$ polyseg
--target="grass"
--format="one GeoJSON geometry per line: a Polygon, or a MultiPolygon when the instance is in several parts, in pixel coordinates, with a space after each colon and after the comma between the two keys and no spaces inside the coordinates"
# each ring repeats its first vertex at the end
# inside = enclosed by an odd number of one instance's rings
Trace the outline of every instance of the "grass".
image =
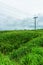
{"type": "MultiPolygon", "coordinates": [[[[8,56],[4,56],[1,52],[0,54],[0,65],[16,65],[16,63],[10,60],[8,56]]],[[[18,65],[18,64],[17,63],[17,65],[18,65]]]]}
{"type": "Polygon", "coordinates": [[[17,30],[13,31],[0,31],[0,65],[43,65],[43,30],[39,30],[33,31],[35,30],[20,30],[16,31],[17,30]]]}

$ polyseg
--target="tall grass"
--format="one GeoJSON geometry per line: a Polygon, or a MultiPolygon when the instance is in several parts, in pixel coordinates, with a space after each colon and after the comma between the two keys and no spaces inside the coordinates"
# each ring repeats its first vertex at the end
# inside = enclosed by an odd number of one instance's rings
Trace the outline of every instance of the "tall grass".
{"type": "Polygon", "coordinates": [[[25,30],[21,31],[23,30],[15,31],[17,30],[13,31],[0,31],[0,65],[43,65],[43,30],[35,30],[37,31],[31,30],[32,31],[25,30]]]}

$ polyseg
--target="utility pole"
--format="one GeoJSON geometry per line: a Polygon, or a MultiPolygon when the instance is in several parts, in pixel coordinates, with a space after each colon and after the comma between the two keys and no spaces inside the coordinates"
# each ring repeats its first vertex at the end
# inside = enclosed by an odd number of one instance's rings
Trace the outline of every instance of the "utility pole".
{"type": "Polygon", "coordinates": [[[35,28],[36,31],[36,21],[38,17],[36,15],[34,18],[35,28]]]}

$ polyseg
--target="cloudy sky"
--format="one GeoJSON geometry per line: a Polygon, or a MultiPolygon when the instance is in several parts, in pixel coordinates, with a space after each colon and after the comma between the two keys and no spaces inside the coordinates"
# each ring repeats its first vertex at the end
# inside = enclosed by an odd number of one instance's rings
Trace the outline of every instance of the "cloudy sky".
{"type": "Polygon", "coordinates": [[[34,20],[32,20],[34,16],[38,16],[38,21],[37,19],[38,23],[37,21],[37,26],[41,27],[42,29],[43,25],[43,0],[0,0],[0,29],[3,29],[1,30],[6,29],[17,29],[21,28],[19,29],[27,28],[25,29],[30,29],[29,25],[30,26],[31,26],[31,29],[33,27],[34,29],[34,20]],[[32,24],[33,26],[30,25],[32,24]]]}
{"type": "Polygon", "coordinates": [[[25,17],[31,17],[35,15],[43,14],[43,0],[0,0],[0,6],[1,8],[0,9],[2,9],[2,8],[8,11],[7,14],[9,14],[15,17],[17,17],[17,18],[25,18],[25,17]],[[8,12],[9,12],[9,13],[8,12]]]}

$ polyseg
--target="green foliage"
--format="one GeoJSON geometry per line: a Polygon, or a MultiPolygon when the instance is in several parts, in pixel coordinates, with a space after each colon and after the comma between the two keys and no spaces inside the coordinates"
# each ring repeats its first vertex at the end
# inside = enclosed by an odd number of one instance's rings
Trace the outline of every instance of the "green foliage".
{"type": "Polygon", "coordinates": [[[19,31],[0,31],[0,53],[1,51],[0,56],[0,65],[43,65],[43,30],[35,30],[37,31],[31,30],[32,31],[25,30],[21,30],[19,31]]]}
{"type": "Polygon", "coordinates": [[[16,63],[12,61],[6,56],[4,56],[4,55],[0,53],[0,65],[16,65],[16,63]]]}
{"type": "Polygon", "coordinates": [[[19,61],[21,65],[43,65],[43,57],[40,55],[31,53],[29,54],[28,54],[25,56],[20,60],[19,61]]]}
{"type": "Polygon", "coordinates": [[[36,38],[36,37],[41,36],[37,32],[34,32],[34,31],[33,32],[32,31],[22,31],[22,32],[19,32],[19,31],[12,31],[12,32],[3,32],[3,33],[0,33],[1,35],[0,35],[0,50],[1,50],[1,52],[7,53],[6,52],[11,52],[13,49],[17,49],[28,42],[28,41],[32,40],[33,38],[36,38]],[[33,33],[34,32],[34,33],[33,33]]]}
{"type": "Polygon", "coordinates": [[[30,53],[31,49],[27,48],[29,47],[24,46],[15,51],[14,49],[10,55],[11,60],[12,59],[16,59],[17,60],[22,57],[28,53],[30,53]]]}

